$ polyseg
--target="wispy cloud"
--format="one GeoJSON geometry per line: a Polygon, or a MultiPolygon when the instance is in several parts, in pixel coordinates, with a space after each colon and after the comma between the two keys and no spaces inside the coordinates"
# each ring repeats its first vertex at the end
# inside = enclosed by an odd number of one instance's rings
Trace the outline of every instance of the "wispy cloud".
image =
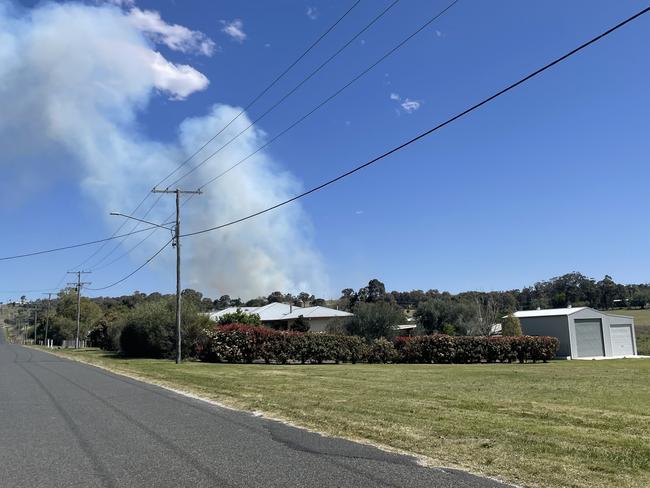
{"type": "MultiPolygon", "coordinates": [[[[186,53],[200,54],[210,56],[215,52],[216,44],[202,32],[192,30],[182,25],[166,23],[157,11],[143,10],[136,7],[129,9],[128,16],[129,20],[136,28],[144,33],[154,42],[166,45],[170,49],[186,53]]],[[[123,0],[121,4],[126,4],[123,0]]]]}
{"type": "MultiPolygon", "coordinates": [[[[105,3],[113,4],[122,7],[130,7],[135,5],[135,0],[106,0],[105,3]]],[[[100,4],[104,2],[100,1],[96,2],[100,4]]]]}
{"type": "Polygon", "coordinates": [[[247,34],[243,31],[243,22],[239,19],[235,19],[229,22],[224,20],[221,21],[224,27],[220,30],[237,42],[241,43],[247,38],[247,34]]]}
{"type": "Polygon", "coordinates": [[[400,104],[403,110],[407,113],[412,113],[416,111],[420,108],[421,104],[419,101],[413,100],[407,98],[400,104]]]}
{"type": "Polygon", "coordinates": [[[312,20],[316,20],[319,16],[319,12],[317,8],[315,7],[309,6],[306,11],[306,15],[312,20]]]}
{"type": "Polygon", "coordinates": [[[403,112],[410,114],[418,110],[421,106],[421,101],[416,100],[412,100],[408,98],[402,98],[398,93],[392,92],[389,96],[390,100],[397,101],[403,112]]]}

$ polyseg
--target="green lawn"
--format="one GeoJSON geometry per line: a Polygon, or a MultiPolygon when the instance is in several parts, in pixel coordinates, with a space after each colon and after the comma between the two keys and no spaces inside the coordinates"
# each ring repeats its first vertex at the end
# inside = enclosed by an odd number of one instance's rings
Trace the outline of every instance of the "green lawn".
{"type": "Polygon", "coordinates": [[[638,354],[643,355],[650,355],[650,309],[640,310],[642,309],[617,309],[615,310],[611,310],[605,313],[619,314],[624,315],[633,316],[635,321],[635,330],[637,342],[637,346],[638,354]]]}
{"type": "Polygon", "coordinates": [[[558,361],[547,364],[505,365],[293,365],[289,366],[212,364],[189,362],[179,366],[170,361],[141,359],[126,360],[95,350],[59,352],[152,382],[192,392],[228,405],[284,419],[328,434],[363,440],[424,456],[430,464],[461,467],[531,487],[650,487],[650,360],[558,361]]]}

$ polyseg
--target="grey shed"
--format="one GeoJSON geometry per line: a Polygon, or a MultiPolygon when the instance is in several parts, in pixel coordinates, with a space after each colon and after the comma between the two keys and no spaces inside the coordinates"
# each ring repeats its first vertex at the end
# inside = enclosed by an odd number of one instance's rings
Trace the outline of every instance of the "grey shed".
{"type": "Polygon", "coordinates": [[[633,317],[604,313],[588,307],[571,307],[554,309],[525,311],[517,311],[514,315],[520,319],[522,331],[525,335],[550,336],[557,337],[560,341],[560,348],[556,356],[570,358],[613,357],[625,357],[637,355],[636,342],[633,317]]]}

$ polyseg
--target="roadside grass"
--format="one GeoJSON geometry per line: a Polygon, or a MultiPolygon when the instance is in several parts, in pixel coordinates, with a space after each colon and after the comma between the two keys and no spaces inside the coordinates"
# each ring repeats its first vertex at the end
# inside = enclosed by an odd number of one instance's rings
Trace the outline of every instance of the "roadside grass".
{"type": "Polygon", "coordinates": [[[618,309],[614,310],[611,310],[605,313],[609,313],[633,316],[635,323],[635,331],[637,342],[637,350],[639,355],[650,355],[650,309],[618,309]]]}
{"type": "Polygon", "coordinates": [[[430,465],[459,467],[531,487],[641,487],[650,485],[650,360],[634,359],[599,361],[555,361],[548,364],[420,365],[236,365],[187,362],[179,366],[167,360],[126,359],[98,350],[58,350],[58,354],[94,364],[141,379],[199,395],[238,408],[259,412],[328,434],[369,442],[425,457],[430,465]]]}

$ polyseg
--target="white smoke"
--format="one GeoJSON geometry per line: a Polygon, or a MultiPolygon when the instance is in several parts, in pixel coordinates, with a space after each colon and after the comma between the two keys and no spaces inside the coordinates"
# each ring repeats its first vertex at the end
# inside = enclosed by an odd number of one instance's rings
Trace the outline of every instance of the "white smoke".
{"type": "MultiPolygon", "coordinates": [[[[194,54],[212,55],[212,41],[204,35],[177,25],[168,27],[156,13],[146,12],[155,23],[133,22],[133,13],[109,4],[51,3],[26,11],[0,0],[0,146],[9,148],[12,157],[0,160],[1,171],[11,177],[0,181],[0,193],[11,198],[10,191],[21,192],[20,182],[38,171],[42,179],[63,172],[76,177],[89,199],[93,199],[102,215],[112,211],[130,212],[156,181],[163,177],[240,112],[240,108],[216,104],[205,116],[186,119],[179,128],[179,141],[161,142],[149,139],[138,128],[138,117],[153,97],[164,96],[179,101],[208,86],[208,78],[189,65],[171,63],[151,44],[154,40],[182,53],[195,48],[194,54]]],[[[228,229],[185,240],[186,284],[212,294],[221,293],[245,297],[267,294],[273,290],[321,292],[325,291],[322,262],[310,240],[310,224],[299,204],[293,205],[228,229]]],[[[261,151],[183,206],[184,232],[207,227],[246,215],[272,205],[300,191],[299,182],[261,151]]],[[[182,185],[193,189],[255,150],[264,142],[265,134],[255,126],[183,181],[182,185]]],[[[251,123],[244,114],[200,155],[197,162],[251,123]]],[[[148,256],[170,236],[156,235],[137,250],[136,259],[148,256]]],[[[162,221],[171,212],[171,198],[165,198],[147,218],[162,221]]]]}

